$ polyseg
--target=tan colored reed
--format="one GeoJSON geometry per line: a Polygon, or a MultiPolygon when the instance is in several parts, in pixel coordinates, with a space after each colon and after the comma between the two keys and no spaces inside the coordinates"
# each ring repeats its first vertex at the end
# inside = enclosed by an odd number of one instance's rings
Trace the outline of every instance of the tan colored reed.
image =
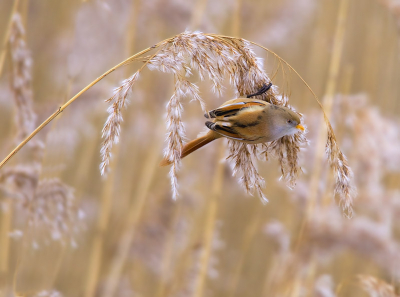
{"type": "Polygon", "coordinates": [[[175,242],[174,241],[176,237],[176,232],[179,219],[182,214],[183,202],[178,200],[176,203],[176,207],[174,211],[172,223],[172,231],[167,240],[166,246],[163,252],[161,271],[160,283],[157,290],[156,297],[166,297],[168,288],[168,283],[171,277],[172,263],[171,263],[173,256],[175,242]]]}
{"type": "Polygon", "coordinates": [[[242,0],[235,0],[234,5],[234,10],[232,20],[232,36],[238,37],[240,36],[241,20],[242,4],[242,0]]]}
{"type": "Polygon", "coordinates": [[[9,265],[9,258],[10,246],[9,233],[12,227],[11,222],[12,224],[12,208],[11,210],[12,205],[11,201],[7,201],[3,206],[3,210],[1,214],[1,218],[0,241],[1,246],[0,257],[0,273],[4,275],[7,274],[9,265]]]}
{"type": "MultiPolygon", "coordinates": [[[[341,0],[339,4],[339,10],[337,18],[335,34],[335,38],[333,54],[330,61],[329,73],[329,77],[325,92],[324,100],[326,100],[327,108],[326,113],[329,117],[331,113],[333,96],[337,84],[338,74],[343,46],[345,23],[348,7],[348,0],[341,0]]],[[[310,195],[308,199],[308,205],[306,215],[302,222],[297,243],[296,244],[296,251],[302,243],[304,234],[307,230],[308,219],[311,217],[316,207],[319,189],[319,184],[321,179],[323,155],[324,151],[324,140],[325,130],[321,127],[318,133],[318,140],[316,148],[316,154],[309,188],[310,195]]],[[[350,211],[349,215],[351,215],[350,211]]]]}
{"type": "MultiPolygon", "coordinates": [[[[333,99],[337,86],[343,48],[346,24],[347,13],[348,11],[349,1],[345,0],[340,0],[339,9],[337,20],[334,40],[333,51],[328,72],[328,78],[324,98],[324,105],[327,116],[330,117],[333,103],[333,99]]],[[[313,171],[310,184],[310,194],[307,213],[309,217],[314,210],[317,202],[319,185],[321,181],[325,136],[326,134],[325,129],[321,128],[319,132],[313,171]]],[[[352,216],[351,209],[348,215],[352,216]]]]}
{"type": "MultiPolygon", "coordinates": [[[[97,288],[98,288],[99,276],[103,262],[104,251],[106,239],[105,239],[111,212],[111,211],[115,181],[115,169],[108,177],[103,186],[100,204],[100,212],[98,217],[95,236],[92,245],[92,252],[90,258],[88,267],[85,293],[85,297],[90,297],[95,296],[97,288]]],[[[120,157],[120,146],[117,147],[114,158],[116,158],[111,163],[111,167],[116,168],[120,157]]]]}
{"type": "Polygon", "coordinates": [[[8,51],[8,45],[11,33],[13,18],[18,9],[19,4],[19,0],[14,0],[13,3],[12,9],[9,15],[10,15],[9,21],[5,33],[3,41],[1,45],[0,54],[0,76],[1,76],[3,69],[5,61],[6,56],[8,51]]]}
{"type": "Polygon", "coordinates": [[[219,143],[219,148],[216,162],[217,166],[213,180],[211,196],[208,199],[207,216],[206,214],[204,233],[202,237],[202,246],[201,253],[199,261],[200,268],[197,276],[196,277],[196,283],[194,293],[194,297],[200,297],[204,296],[204,291],[206,284],[207,276],[212,249],[212,243],[215,230],[215,224],[219,208],[221,198],[223,183],[223,175],[225,164],[221,160],[225,153],[225,147],[223,142],[219,143]]]}
{"type": "Polygon", "coordinates": [[[263,208],[259,206],[255,213],[253,217],[252,215],[252,219],[246,229],[244,238],[242,242],[241,249],[240,247],[241,254],[233,271],[233,275],[231,280],[229,296],[232,297],[236,295],[237,289],[240,283],[240,274],[242,271],[248,251],[256,235],[259,230],[260,224],[263,218],[263,208]]]}
{"type": "Polygon", "coordinates": [[[207,0],[196,0],[195,8],[192,11],[192,15],[190,24],[190,28],[193,30],[197,30],[200,26],[207,6],[207,0]]]}
{"type": "MultiPolygon", "coordinates": [[[[114,296],[118,285],[123,268],[135,235],[135,231],[145,204],[148,193],[156,171],[160,145],[154,144],[148,155],[148,157],[144,164],[143,173],[141,176],[141,180],[139,181],[137,191],[134,196],[136,201],[131,202],[124,225],[121,238],[119,240],[116,254],[111,264],[110,272],[107,279],[104,291],[101,296],[114,296]]],[[[156,144],[159,141],[155,140],[156,144]]]]}

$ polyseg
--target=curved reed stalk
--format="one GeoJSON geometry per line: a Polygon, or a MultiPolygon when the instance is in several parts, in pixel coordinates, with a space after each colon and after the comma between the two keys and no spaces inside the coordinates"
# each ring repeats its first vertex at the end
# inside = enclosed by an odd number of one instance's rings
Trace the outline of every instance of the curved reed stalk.
{"type": "MultiPolygon", "coordinates": [[[[23,26],[20,14],[18,12],[18,8],[19,0],[14,1],[14,2],[7,30],[5,36],[2,52],[0,54],[0,76],[2,71],[7,51],[9,48],[11,59],[11,86],[14,102],[16,109],[15,117],[17,134],[15,138],[19,140],[25,136],[33,126],[36,115],[33,111],[32,106],[31,73],[31,60],[30,53],[25,42],[25,30],[23,26]]],[[[11,249],[10,238],[9,233],[12,227],[12,223],[14,215],[13,204],[8,198],[4,203],[3,212],[0,219],[0,246],[2,246],[0,254],[0,273],[6,275],[9,269],[9,261],[11,249]]],[[[5,191],[4,196],[10,198],[14,191],[5,191]]],[[[5,183],[1,174],[0,176],[0,183],[5,183]]]]}
{"type": "Polygon", "coordinates": [[[18,151],[30,141],[33,137],[62,112],[73,102],[89,89],[96,84],[105,77],[119,68],[130,63],[140,56],[141,56],[153,49],[157,48],[164,44],[169,42],[172,39],[167,39],[163,41],[146,49],[141,51],[125,60],[117,65],[113,67],[100,76],[84,88],[63,105],[60,107],[50,116],[41,124],[12,151],[5,159],[0,162],[0,168],[2,168],[18,151]]]}
{"type": "MultiPolygon", "coordinates": [[[[184,142],[185,132],[182,120],[183,107],[181,103],[182,99],[189,96],[198,101],[203,109],[206,109],[197,86],[189,81],[187,77],[192,75],[192,69],[198,71],[201,79],[208,77],[211,81],[215,92],[221,95],[223,88],[222,83],[226,75],[230,78],[231,84],[239,97],[252,93],[263,85],[267,81],[272,81],[264,71],[260,59],[256,57],[250,45],[257,46],[272,54],[278,59],[279,63],[286,66],[297,75],[310,91],[322,110],[327,130],[328,137],[326,147],[329,162],[336,178],[335,191],[340,197],[341,204],[347,212],[351,213],[353,195],[352,172],[345,157],[339,148],[329,119],[316,95],[300,75],[284,60],[268,49],[256,43],[239,38],[198,32],[184,32],[161,42],[136,54],[112,68],[83,89],[55,112],[5,158],[0,164],[0,168],[36,134],[82,94],[100,80],[118,68],[139,58],[145,62],[139,70],[115,89],[114,96],[106,101],[110,103],[109,116],[103,129],[103,137],[101,173],[105,174],[107,166],[111,158],[111,147],[119,141],[120,126],[122,121],[122,110],[125,106],[128,94],[138,77],[140,72],[146,65],[151,69],[174,74],[175,82],[175,90],[167,105],[167,146],[164,153],[166,158],[172,163],[170,172],[171,184],[174,198],[178,197],[177,173],[180,166],[180,152],[184,142]],[[153,48],[160,48],[154,55],[142,57],[153,48]]],[[[240,180],[245,189],[248,193],[257,192],[262,199],[266,200],[263,194],[264,179],[259,175],[253,163],[255,158],[269,152],[278,156],[283,178],[287,181],[290,186],[294,186],[298,175],[301,171],[298,160],[300,149],[307,141],[304,135],[299,133],[292,136],[286,136],[267,145],[248,145],[230,141],[231,159],[235,161],[235,173],[241,175],[240,180]]],[[[286,96],[278,97],[278,90],[275,85],[267,94],[260,95],[261,99],[277,105],[286,106],[292,109],[286,96]]]]}
{"type": "MultiPolygon", "coordinates": [[[[342,0],[339,5],[339,11],[337,19],[332,55],[329,68],[328,77],[325,93],[324,100],[326,111],[324,114],[325,121],[331,113],[333,102],[333,98],[337,87],[337,83],[344,42],[345,27],[348,7],[348,1],[342,0]]],[[[310,185],[311,193],[307,210],[308,216],[312,213],[317,202],[318,190],[321,176],[322,168],[321,162],[323,158],[324,134],[325,132],[322,126],[319,131],[313,172],[310,185]]],[[[351,209],[349,209],[348,215],[352,216],[351,209]]]]}

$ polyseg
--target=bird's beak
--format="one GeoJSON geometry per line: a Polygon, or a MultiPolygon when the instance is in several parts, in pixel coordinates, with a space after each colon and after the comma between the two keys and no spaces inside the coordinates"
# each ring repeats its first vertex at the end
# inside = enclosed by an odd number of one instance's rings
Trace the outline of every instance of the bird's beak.
{"type": "Polygon", "coordinates": [[[306,129],[300,124],[299,124],[294,128],[296,128],[303,131],[306,129]]]}

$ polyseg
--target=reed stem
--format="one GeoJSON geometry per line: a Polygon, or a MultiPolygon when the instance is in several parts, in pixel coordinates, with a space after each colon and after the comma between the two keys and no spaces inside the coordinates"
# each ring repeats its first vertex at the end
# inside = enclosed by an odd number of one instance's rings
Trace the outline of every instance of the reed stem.
{"type": "Polygon", "coordinates": [[[0,213],[1,217],[0,234],[0,244],[1,248],[0,251],[0,275],[6,275],[8,270],[9,264],[9,256],[10,246],[9,233],[11,229],[12,213],[12,203],[8,198],[4,203],[3,207],[3,211],[0,213]]]}
{"type": "Polygon", "coordinates": [[[4,38],[1,46],[0,59],[0,78],[4,67],[5,59],[5,58],[7,54],[8,47],[7,45],[9,41],[10,37],[13,19],[15,13],[17,12],[19,3],[20,0],[14,0],[14,1],[11,12],[10,13],[10,18],[6,29],[4,38]]]}
{"type": "Polygon", "coordinates": [[[190,28],[193,30],[197,30],[201,23],[207,4],[207,0],[197,0],[195,6],[195,7],[192,11],[192,15],[191,19],[190,28]]]}
{"type": "MultiPolygon", "coordinates": [[[[325,112],[325,118],[331,115],[334,94],[336,89],[339,71],[343,48],[344,40],[345,27],[349,1],[347,0],[341,0],[339,4],[339,9],[336,26],[332,57],[331,56],[330,65],[328,72],[328,80],[325,92],[324,101],[326,107],[325,112]]],[[[325,129],[321,126],[318,133],[316,153],[310,184],[310,191],[309,189],[310,196],[309,198],[305,216],[301,224],[298,237],[295,246],[295,252],[297,253],[300,248],[306,232],[308,222],[315,208],[318,195],[319,184],[321,180],[322,166],[322,162],[324,150],[325,129]]],[[[292,289],[292,296],[295,296],[298,289],[296,285],[292,289]]],[[[297,281],[301,281],[299,278],[297,281]]]]}
{"type": "Polygon", "coordinates": [[[169,42],[170,42],[171,38],[162,41],[153,46],[139,52],[113,67],[100,76],[84,88],[68,101],[60,107],[38,127],[25,139],[0,163],[0,168],[2,168],[14,155],[42,129],[62,112],[72,103],[84,93],[98,82],[111,73],[117,69],[131,62],[138,57],[148,52],[153,49],[157,48],[169,42]]]}
{"type": "Polygon", "coordinates": [[[251,221],[247,227],[244,233],[244,237],[241,248],[241,254],[235,269],[234,270],[233,277],[231,283],[231,288],[229,296],[232,297],[234,296],[237,290],[238,284],[239,284],[240,274],[243,268],[248,251],[255,236],[259,230],[260,223],[262,218],[262,213],[263,208],[258,205],[256,212],[251,221]]]}
{"type": "MultiPolygon", "coordinates": [[[[93,243],[92,251],[89,263],[87,280],[85,293],[85,297],[90,297],[95,296],[96,289],[98,286],[98,281],[100,272],[102,265],[105,238],[108,224],[111,212],[111,207],[113,195],[114,186],[115,182],[115,170],[111,170],[111,171],[107,179],[103,185],[100,207],[100,214],[98,218],[94,242],[93,243]]],[[[111,168],[115,167],[118,163],[120,155],[121,146],[119,144],[116,148],[114,160],[111,161],[111,168]]]]}
{"type": "MultiPolygon", "coordinates": [[[[325,92],[324,100],[325,112],[328,118],[330,116],[332,111],[333,99],[337,86],[339,72],[343,50],[346,21],[348,11],[349,1],[347,0],[341,0],[339,4],[339,9],[336,26],[335,33],[332,56],[331,57],[328,73],[328,79],[325,92]]],[[[316,152],[310,185],[310,193],[306,217],[310,216],[314,210],[317,201],[319,185],[321,181],[322,168],[325,143],[324,141],[326,132],[322,125],[318,134],[316,152]]]]}
{"type": "MultiPolygon", "coordinates": [[[[148,156],[144,164],[143,173],[138,184],[139,186],[134,196],[135,198],[129,209],[123,229],[122,235],[119,241],[115,258],[112,263],[109,274],[102,297],[114,297],[123,268],[135,235],[135,231],[137,230],[137,225],[144,207],[147,196],[150,189],[151,182],[153,181],[158,166],[157,161],[159,156],[160,144],[154,144],[148,154],[148,156]]],[[[156,137],[155,143],[159,139],[161,137],[156,137]]]]}
{"type": "Polygon", "coordinates": [[[194,295],[196,297],[200,297],[204,295],[204,291],[211,254],[212,248],[212,244],[213,236],[215,233],[215,224],[218,211],[218,208],[221,198],[223,182],[223,176],[225,165],[225,163],[220,161],[224,157],[225,149],[224,142],[221,141],[219,144],[219,148],[217,158],[217,166],[213,180],[212,191],[211,195],[209,199],[209,205],[207,208],[207,216],[205,222],[205,228],[203,240],[202,250],[200,260],[200,267],[198,277],[197,275],[196,287],[194,295]]]}
{"type": "Polygon", "coordinates": [[[161,275],[160,284],[156,296],[161,297],[166,296],[167,290],[167,283],[169,278],[171,274],[171,261],[173,256],[174,246],[174,240],[176,237],[176,231],[178,228],[179,219],[182,213],[182,201],[178,201],[174,204],[178,204],[174,211],[173,221],[171,225],[172,229],[170,236],[168,237],[165,249],[163,256],[161,268],[161,275]]]}
{"type": "Polygon", "coordinates": [[[235,0],[235,2],[232,20],[232,36],[236,36],[236,37],[240,36],[241,20],[241,0],[235,0]]]}

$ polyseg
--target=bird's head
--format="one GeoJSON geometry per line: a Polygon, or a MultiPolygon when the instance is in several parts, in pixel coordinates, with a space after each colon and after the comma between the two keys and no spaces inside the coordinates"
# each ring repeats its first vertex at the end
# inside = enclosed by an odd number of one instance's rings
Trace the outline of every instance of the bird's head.
{"type": "Polygon", "coordinates": [[[276,131],[280,137],[287,135],[293,135],[301,131],[303,132],[305,129],[301,124],[301,120],[299,115],[295,112],[288,108],[284,107],[279,107],[277,106],[272,110],[273,114],[273,123],[275,127],[276,131]]]}

